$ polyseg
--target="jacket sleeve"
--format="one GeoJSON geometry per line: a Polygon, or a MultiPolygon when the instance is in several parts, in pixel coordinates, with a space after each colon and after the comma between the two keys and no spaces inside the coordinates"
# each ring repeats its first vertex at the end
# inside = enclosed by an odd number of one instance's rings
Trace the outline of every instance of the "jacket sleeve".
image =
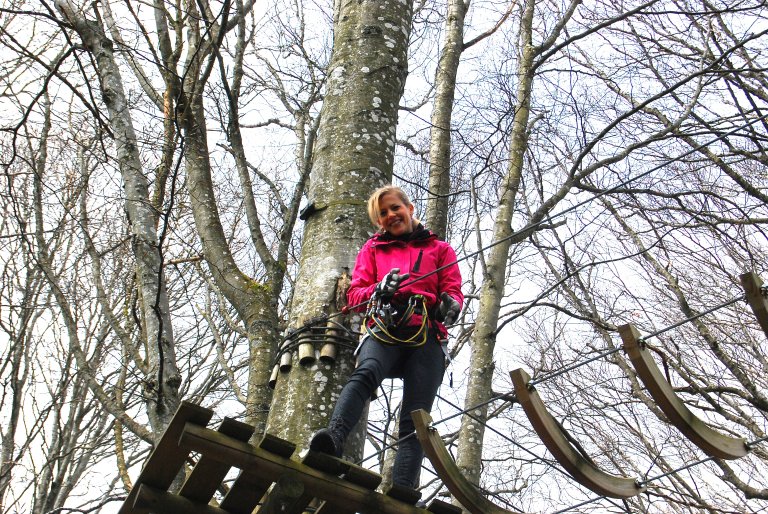
{"type": "Polygon", "coordinates": [[[349,307],[354,307],[356,311],[361,312],[365,310],[367,302],[374,292],[377,282],[376,277],[377,273],[375,259],[374,250],[369,241],[363,245],[357,256],[352,275],[350,286],[347,293],[347,299],[349,307]]]}
{"type": "Polygon", "coordinates": [[[441,252],[438,267],[448,266],[438,273],[438,299],[443,292],[447,293],[457,301],[462,308],[464,304],[464,296],[461,290],[462,283],[462,279],[455,252],[451,246],[446,243],[443,252],[441,252]]]}

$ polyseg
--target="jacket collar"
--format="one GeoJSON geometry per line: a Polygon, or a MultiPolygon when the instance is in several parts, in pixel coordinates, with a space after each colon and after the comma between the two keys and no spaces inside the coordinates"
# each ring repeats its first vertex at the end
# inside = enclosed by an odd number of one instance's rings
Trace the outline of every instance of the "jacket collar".
{"type": "Polygon", "coordinates": [[[399,242],[406,243],[414,241],[426,241],[438,237],[432,232],[419,223],[412,232],[404,234],[400,236],[393,236],[386,232],[378,233],[373,236],[374,241],[380,244],[399,242]]]}

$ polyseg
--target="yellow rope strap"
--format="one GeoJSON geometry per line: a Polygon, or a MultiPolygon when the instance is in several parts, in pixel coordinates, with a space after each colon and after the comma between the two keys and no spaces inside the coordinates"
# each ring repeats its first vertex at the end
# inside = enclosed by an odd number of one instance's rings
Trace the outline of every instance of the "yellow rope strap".
{"type": "Polygon", "coordinates": [[[426,300],[423,295],[414,295],[409,300],[405,310],[396,324],[388,324],[379,312],[385,309],[392,309],[389,303],[381,305],[381,301],[372,297],[369,303],[365,318],[363,322],[368,335],[385,344],[411,346],[417,347],[426,343],[428,332],[428,315],[426,305],[426,300]],[[417,332],[407,339],[401,339],[393,335],[391,331],[407,327],[408,322],[415,313],[417,307],[421,307],[422,320],[417,332]],[[373,326],[368,325],[369,320],[373,320],[373,326]]]}

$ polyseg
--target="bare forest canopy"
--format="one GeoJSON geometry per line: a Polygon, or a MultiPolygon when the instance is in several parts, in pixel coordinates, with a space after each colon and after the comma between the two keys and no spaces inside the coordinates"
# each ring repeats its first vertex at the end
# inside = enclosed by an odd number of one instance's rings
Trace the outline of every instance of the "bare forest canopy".
{"type": "MultiPolygon", "coordinates": [[[[527,512],[766,512],[768,502],[768,340],[742,297],[739,275],[751,271],[768,280],[768,12],[762,0],[557,1],[553,0],[206,0],[152,1],[6,0],[0,7],[0,208],[0,511],[10,513],[115,512],[181,401],[192,402],[270,432],[301,445],[325,422],[352,363],[353,338],[341,341],[332,358],[319,359],[322,344],[312,341],[307,360],[279,349],[301,326],[339,314],[356,251],[372,231],[363,203],[374,187],[393,181],[415,200],[417,216],[457,249],[468,303],[450,334],[454,359],[432,414],[463,475],[500,507],[527,512]],[[547,452],[514,396],[509,372],[520,367],[528,373],[552,415],[598,467],[613,475],[641,478],[646,492],[625,500],[601,498],[572,480],[547,452]],[[622,351],[618,327],[629,324],[648,335],[649,350],[684,406],[721,434],[753,443],[747,456],[733,460],[709,459],[669,424],[622,351]]],[[[386,382],[349,450],[363,465],[387,476],[399,400],[398,384],[386,382]]],[[[447,492],[429,467],[420,475],[424,498],[447,498],[447,492]]],[[[356,332],[359,316],[338,316],[345,331],[356,332]]]]}

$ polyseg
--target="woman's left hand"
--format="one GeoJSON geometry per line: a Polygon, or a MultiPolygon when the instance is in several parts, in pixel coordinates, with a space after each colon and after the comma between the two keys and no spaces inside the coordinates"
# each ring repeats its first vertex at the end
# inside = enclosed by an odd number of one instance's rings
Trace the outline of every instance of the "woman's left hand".
{"type": "Polygon", "coordinates": [[[452,297],[448,293],[444,292],[441,295],[441,302],[438,308],[437,315],[437,320],[442,322],[446,325],[451,325],[455,323],[461,310],[460,304],[452,297]]]}

